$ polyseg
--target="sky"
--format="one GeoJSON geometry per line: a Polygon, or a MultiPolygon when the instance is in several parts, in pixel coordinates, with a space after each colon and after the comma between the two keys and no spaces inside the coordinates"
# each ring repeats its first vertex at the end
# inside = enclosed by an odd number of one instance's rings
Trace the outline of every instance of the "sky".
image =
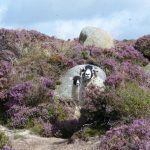
{"type": "Polygon", "coordinates": [[[72,39],[78,37],[83,27],[87,26],[91,26],[98,27],[111,33],[114,39],[122,40],[123,39],[135,39],[147,34],[150,34],[150,0],[0,0],[0,28],[19,29],[37,30],[38,31],[46,34],[52,36],[63,39],[72,39]]]}

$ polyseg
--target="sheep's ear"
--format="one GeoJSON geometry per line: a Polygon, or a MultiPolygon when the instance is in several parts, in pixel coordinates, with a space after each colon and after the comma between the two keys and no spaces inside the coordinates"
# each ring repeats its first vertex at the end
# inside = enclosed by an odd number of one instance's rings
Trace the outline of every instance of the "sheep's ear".
{"type": "Polygon", "coordinates": [[[80,77],[85,70],[85,68],[80,68],[80,77]]]}
{"type": "Polygon", "coordinates": [[[96,72],[98,72],[98,68],[96,67],[95,67],[92,69],[96,72]]]}
{"type": "Polygon", "coordinates": [[[94,69],[93,68],[93,72],[96,77],[97,77],[98,70],[94,69]]]}

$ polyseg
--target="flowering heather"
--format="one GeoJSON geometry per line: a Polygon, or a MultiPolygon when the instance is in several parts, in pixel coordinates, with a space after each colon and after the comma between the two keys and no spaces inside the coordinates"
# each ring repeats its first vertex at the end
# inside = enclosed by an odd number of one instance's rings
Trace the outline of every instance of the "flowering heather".
{"type": "Polygon", "coordinates": [[[145,73],[144,72],[144,71],[140,66],[131,64],[131,63],[124,61],[126,62],[121,63],[120,67],[120,71],[122,74],[126,74],[128,76],[129,80],[133,80],[137,81],[142,84],[144,84],[145,81],[147,81],[147,77],[145,73]]]}
{"type": "Polygon", "coordinates": [[[119,84],[120,86],[120,84],[124,79],[123,75],[119,72],[115,72],[117,73],[114,73],[107,77],[106,82],[105,80],[105,84],[113,87],[117,87],[119,84]]]}
{"type": "Polygon", "coordinates": [[[77,42],[77,43],[73,48],[74,51],[79,52],[83,51],[84,50],[84,46],[77,42]]]}
{"type": "Polygon", "coordinates": [[[5,75],[10,72],[12,66],[11,63],[10,63],[6,61],[1,61],[0,64],[0,77],[5,75]]]}
{"type": "MultiPolygon", "coordinates": [[[[61,84],[59,80],[62,74],[63,74],[69,69],[80,64],[87,64],[87,63],[96,65],[102,68],[107,73],[107,79],[105,82],[106,87],[104,93],[94,87],[91,87],[86,94],[83,100],[86,104],[80,109],[84,109],[87,114],[87,119],[85,122],[91,121],[90,124],[94,121],[106,124],[110,121],[115,120],[124,121],[124,118],[129,121],[138,118],[142,118],[148,115],[149,106],[148,101],[150,96],[148,95],[149,90],[147,84],[148,82],[143,70],[142,67],[146,65],[149,61],[140,53],[142,52],[136,50],[135,41],[129,41],[125,40],[116,42],[114,48],[104,49],[92,46],[84,46],[78,42],[78,39],[65,41],[50,37],[38,32],[34,31],[20,30],[22,31],[14,30],[0,29],[0,101],[2,109],[6,112],[9,125],[15,128],[29,128],[36,127],[36,122],[40,127],[39,131],[42,136],[54,136],[69,137],[81,127],[78,121],[73,119],[76,105],[74,102],[70,102],[59,99],[55,96],[55,85],[61,84]],[[143,91],[140,86],[144,89],[143,91]]],[[[81,120],[86,114],[81,112],[81,120]]]]}
{"type": "Polygon", "coordinates": [[[90,122],[90,123],[97,122],[106,123],[106,125],[112,126],[115,121],[121,121],[125,122],[130,121],[137,118],[141,118],[148,117],[150,114],[150,106],[149,99],[150,101],[150,96],[149,89],[145,90],[138,85],[138,83],[125,81],[121,84],[118,82],[117,88],[113,86],[116,85],[117,80],[114,85],[114,80],[113,80],[110,87],[108,89],[107,86],[104,92],[103,92],[99,89],[93,86],[89,87],[88,88],[85,92],[84,105],[82,108],[86,113],[82,113],[81,117],[86,118],[86,120],[90,122]],[[110,123],[108,122],[112,122],[112,124],[110,123]]]}
{"type": "Polygon", "coordinates": [[[53,126],[49,123],[43,123],[43,127],[42,136],[46,137],[50,137],[53,136],[53,126]]]}
{"type": "Polygon", "coordinates": [[[138,58],[140,61],[140,59],[144,59],[143,55],[136,50],[132,47],[123,47],[122,49],[118,50],[117,57],[120,59],[133,59],[133,60],[138,58]]]}
{"type": "Polygon", "coordinates": [[[76,66],[77,64],[74,60],[70,59],[69,61],[68,59],[67,66],[69,66],[69,68],[76,66]]]}
{"type": "Polygon", "coordinates": [[[4,100],[6,97],[6,91],[0,91],[0,100],[4,100]]]}
{"type": "Polygon", "coordinates": [[[125,42],[121,42],[123,41],[119,42],[118,42],[115,47],[115,57],[121,61],[129,61],[133,63],[134,64],[144,65],[148,63],[148,60],[144,57],[142,53],[138,51],[134,48],[134,44],[130,43],[132,44],[129,43],[129,44],[125,42]]]}
{"type": "Polygon", "coordinates": [[[54,84],[53,81],[53,80],[43,77],[42,76],[41,81],[42,83],[45,88],[52,88],[54,84]]]}
{"type": "Polygon", "coordinates": [[[144,56],[150,59],[150,35],[145,35],[147,36],[144,36],[138,39],[137,40],[135,44],[135,49],[136,49],[143,53],[144,56]]]}
{"type": "Polygon", "coordinates": [[[13,51],[17,56],[21,55],[22,51],[23,53],[24,48],[29,48],[29,47],[33,49],[35,46],[35,45],[39,44],[40,46],[41,42],[54,42],[55,39],[52,37],[47,36],[39,32],[35,31],[31,30],[33,31],[21,30],[22,31],[17,30],[13,30],[1,29],[0,32],[0,37],[3,37],[0,39],[1,47],[0,45],[0,50],[8,49],[9,50],[13,51]]]}
{"type": "Polygon", "coordinates": [[[113,73],[111,72],[116,72],[118,68],[119,64],[118,63],[115,59],[107,59],[103,61],[102,64],[104,68],[107,68],[105,70],[107,74],[107,72],[108,70],[110,74],[110,72],[113,73]]]}
{"type": "Polygon", "coordinates": [[[31,82],[24,82],[26,83],[18,84],[10,89],[8,95],[9,99],[9,103],[10,105],[13,104],[23,105],[25,102],[25,98],[27,94],[31,89],[33,85],[32,84],[31,82]]]}
{"type": "Polygon", "coordinates": [[[136,120],[132,123],[128,125],[123,125],[119,127],[110,129],[110,130],[105,133],[107,134],[103,136],[100,140],[100,146],[99,146],[101,150],[115,150],[113,149],[120,150],[129,150],[133,149],[142,150],[148,150],[150,147],[150,120],[148,119],[142,119],[140,120],[136,120]]]}
{"type": "Polygon", "coordinates": [[[105,82],[106,84],[107,85],[115,87],[119,85],[121,83],[125,81],[133,81],[137,82],[141,85],[147,85],[148,79],[148,78],[143,69],[139,65],[135,65],[130,63],[127,61],[122,62],[121,64],[117,64],[117,62],[115,65],[115,61],[106,61],[108,60],[104,61],[106,68],[105,67],[106,72],[108,68],[108,70],[113,70],[112,72],[107,78],[105,82]],[[110,69],[111,68],[113,69],[110,69]]]}
{"type": "Polygon", "coordinates": [[[50,122],[42,122],[42,126],[41,135],[44,137],[52,137],[53,136],[58,137],[62,137],[62,134],[59,127],[57,125],[49,123],[50,122]]]}
{"type": "Polygon", "coordinates": [[[7,145],[3,146],[4,147],[0,150],[13,150],[11,146],[7,145]]]}
{"type": "Polygon", "coordinates": [[[12,126],[17,128],[21,128],[25,127],[30,119],[31,118],[36,118],[40,117],[44,120],[48,120],[49,119],[47,107],[46,109],[42,108],[42,109],[39,107],[41,103],[47,102],[51,100],[54,95],[54,92],[52,88],[54,88],[53,84],[53,80],[46,78],[39,78],[39,81],[36,83],[29,81],[18,84],[13,87],[10,88],[7,94],[7,101],[5,105],[7,109],[7,112],[10,117],[12,122],[11,125],[12,126]]]}
{"type": "Polygon", "coordinates": [[[15,54],[9,50],[0,50],[0,60],[2,60],[12,62],[13,59],[15,59],[15,54]]]}
{"type": "Polygon", "coordinates": [[[12,120],[11,125],[11,126],[17,128],[24,128],[29,120],[31,118],[35,118],[39,116],[39,111],[40,111],[39,109],[35,107],[36,108],[30,108],[25,106],[13,105],[8,111],[7,113],[11,116],[11,122],[12,120]]]}

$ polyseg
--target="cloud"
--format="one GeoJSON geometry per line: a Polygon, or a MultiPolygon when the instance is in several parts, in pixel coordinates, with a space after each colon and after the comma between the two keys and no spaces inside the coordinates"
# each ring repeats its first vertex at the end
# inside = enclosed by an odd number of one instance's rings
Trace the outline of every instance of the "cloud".
{"type": "Polygon", "coordinates": [[[134,11],[138,12],[139,9],[142,9],[146,6],[144,5],[149,6],[150,3],[149,0],[119,0],[67,0],[37,0],[15,0],[15,4],[14,6],[14,1],[10,0],[6,0],[8,1],[8,11],[6,12],[6,16],[4,20],[5,24],[28,24],[42,22],[52,21],[64,19],[65,20],[84,19],[88,18],[90,19],[94,17],[108,17],[113,13],[118,13],[123,10],[128,10],[134,12],[134,11]]]}
{"type": "Polygon", "coordinates": [[[30,28],[35,29],[48,34],[58,36],[56,37],[65,39],[78,37],[82,28],[88,25],[89,26],[93,26],[101,28],[107,31],[111,32],[111,33],[115,39],[123,39],[125,38],[130,39],[134,38],[134,39],[143,35],[146,34],[150,33],[150,27],[149,29],[150,23],[150,22],[146,24],[145,21],[149,17],[147,13],[140,12],[140,18],[136,13],[130,12],[126,10],[127,11],[121,11],[118,13],[113,13],[109,18],[101,17],[96,17],[88,19],[84,19],[66,20],[57,20],[52,22],[48,22],[38,23],[31,26],[30,27],[30,28]]]}
{"type": "Polygon", "coordinates": [[[3,4],[3,9],[0,13],[0,26],[8,28],[20,28],[33,29],[45,33],[49,35],[54,35],[60,38],[66,39],[71,38],[78,37],[81,30],[84,26],[94,26],[99,27],[112,33],[113,37],[116,39],[121,39],[128,38],[126,39],[136,38],[145,34],[150,34],[150,19],[149,21],[150,15],[149,11],[150,9],[150,1],[148,0],[110,0],[64,0],[37,0],[20,0],[15,0],[15,5],[13,0],[5,0],[8,2],[4,4],[1,0],[0,0],[0,4],[3,4]]]}
{"type": "Polygon", "coordinates": [[[77,16],[82,18],[83,17],[87,16],[89,13],[87,10],[93,3],[95,0],[87,0],[89,1],[83,0],[79,1],[71,0],[62,0],[64,1],[58,0],[38,0],[38,3],[37,0],[15,0],[16,5],[14,5],[14,1],[9,0],[9,4],[8,6],[9,8],[6,14],[6,16],[4,20],[6,24],[24,24],[41,22],[50,21],[62,18],[65,19],[69,19],[77,17],[77,16]]]}
{"type": "Polygon", "coordinates": [[[0,27],[4,26],[3,25],[3,23],[2,23],[5,13],[7,10],[8,9],[4,6],[0,6],[0,27]]]}

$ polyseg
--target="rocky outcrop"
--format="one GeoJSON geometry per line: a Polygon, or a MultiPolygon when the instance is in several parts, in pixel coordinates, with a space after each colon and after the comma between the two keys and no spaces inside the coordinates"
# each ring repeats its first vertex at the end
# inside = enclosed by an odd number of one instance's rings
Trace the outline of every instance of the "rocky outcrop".
{"type": "MultiPolygon", "coordinates": [[[[76,76],[80,76],[80,69],[86,66],[88,64],[83,64],[85,65],[78,65],[74,67],[69,70],[63,75],[61,76],[60,80],[61,84],[56,87],[56,95],[61,98],[67,100],[73,100],[72,94],[73,82],[73,77],[76,76]]],[[[97,76],[98,80],[96,80],[101,82],[99,83],[95,82],[97,83],[94,82],[96,81],[95,79],[93,84],[96,85],[94,84],[98,85],[97,84],[100,86],[103,86],[103,82],[105,81],[106,77],[106,75],[104,71],[100,68],[96,66],[90,65],[93,66],[98,72],[97,71],[97,76]],[[99,80],[100,79],[102,80],[99,80]]]]}
{"type": "Polygon", "coordinates": [[[112,48],[114,45],[113,39],[110,33],[107,32],[99,28],[93,27],[87,27],[83,28],[80,34],[79,38],[79,42],[85,45],[86,46],[93,46],[93,45],[97,47],[104,48],[112,48]]]}

